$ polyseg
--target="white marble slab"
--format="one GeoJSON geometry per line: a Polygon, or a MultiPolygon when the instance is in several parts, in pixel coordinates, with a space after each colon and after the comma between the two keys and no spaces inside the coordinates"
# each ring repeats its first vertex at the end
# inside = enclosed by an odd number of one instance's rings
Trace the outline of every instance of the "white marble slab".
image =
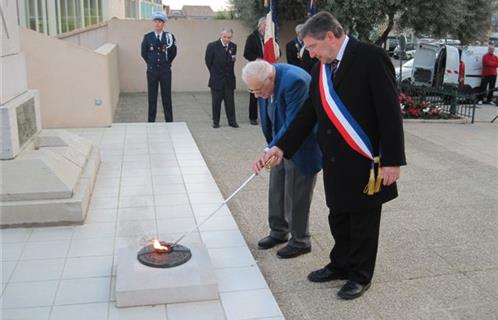
{"type": "Polygon", "coordinates": [[[218,299],[218,287],[215,273],[206,248],[201,245],[189,244],[192,255],[190,260],[179,266],[168,268],[154,268],[144,265],[137,260],[137,252],[132,249],[124,248],[119,251],[116,284],[116,302],[118,307],[127,307],[198,301],[218,299]]]}

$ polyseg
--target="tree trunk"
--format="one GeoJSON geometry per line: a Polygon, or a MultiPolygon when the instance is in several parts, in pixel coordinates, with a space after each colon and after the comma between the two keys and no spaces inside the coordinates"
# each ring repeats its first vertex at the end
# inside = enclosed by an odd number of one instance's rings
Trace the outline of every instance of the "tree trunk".
{"type": "Polygon", "coordinates": [[[394,20],[395,10],[390,10],[390,12],[388,14],[388,25],[385,30],[382,34],[375,42],[375,44],[379,46],[385,44],[386,41],[388,36],[394,25],[394,20]]]}

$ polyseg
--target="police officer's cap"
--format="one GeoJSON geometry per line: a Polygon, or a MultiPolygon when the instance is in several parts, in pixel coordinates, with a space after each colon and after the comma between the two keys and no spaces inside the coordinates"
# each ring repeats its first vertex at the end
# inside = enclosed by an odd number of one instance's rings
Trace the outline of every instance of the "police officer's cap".
{"type": "Polygon", "coordinates": [[[163,12],[157,11],[158,12],[154,12],[153,15],[152,20],[160,20],[164,22],[165,22],[169,19],[167,17],[163,12]]]}

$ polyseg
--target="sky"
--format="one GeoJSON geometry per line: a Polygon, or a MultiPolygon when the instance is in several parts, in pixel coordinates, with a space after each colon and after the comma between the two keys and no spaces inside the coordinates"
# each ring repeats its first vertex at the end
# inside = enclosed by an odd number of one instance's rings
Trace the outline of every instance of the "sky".
{"type": "Polygon", "coordinates": [[[223,10],[226,6],[228,1],[226,0],[164,0],[163,3],[170,6],[171,9],[181,9],[183,5],[209,5],[215,11],[223,10]]]}

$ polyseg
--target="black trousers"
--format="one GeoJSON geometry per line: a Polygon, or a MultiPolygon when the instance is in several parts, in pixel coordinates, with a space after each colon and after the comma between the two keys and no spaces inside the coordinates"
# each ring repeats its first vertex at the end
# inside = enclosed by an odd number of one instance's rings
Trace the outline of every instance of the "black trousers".
{"type": "Polygon", "coordinates": [[[158,91],[159,85],[161,90],[161,97],[165,118],[165,122],[172,122],[173,120],[172,108],[171,91],[171,69],[167,68],[169,69],[163,70],[147,70],[148,96],[148,122],[155,122],[157,110],[157,103],[158,91]]]}
{"type": "Polygon", "coordinates": [[[377,252],[381,212],[382,205],[362,211],[356,212],[343,212],[330,209],[329,220],[329,224],[335,243],[333,248],[330,253],[330,262],[327,267],[361,284],[366,284],[370,282],[373,276],[375,265],[377,252]]]}
{"type": "Polygon", "coordinates": [[[486,95],[486,90],[487,92],[487,100],[488,102],[492,101],[493,95],[493,94],[495,87],[497,76],[483,76],[481,82],[480,91],[481,93],[480,100],[484,100],[484,98],[486,95]],[[489,88],[488,90],[488,86],[489,84],[489,88]]]}
{"type": "Polygon", "coordinates": [[[250,92],[249,107],[249,119],[252,120],[257,120],[258,118],[258,112],[257,99],[252,92],[251,94],[250,92]]]}
{"type": "Polygon", "coordinates": [[[234,101],[234,89],[229,89],[217,90],[211,89],[212,101],[212,116],[213,124],[219,124],[220,120],[221,103],[224,101],[226,115],[228,120],[228,124],[235,124],[236,122],[235,106],[234,101]]]}

